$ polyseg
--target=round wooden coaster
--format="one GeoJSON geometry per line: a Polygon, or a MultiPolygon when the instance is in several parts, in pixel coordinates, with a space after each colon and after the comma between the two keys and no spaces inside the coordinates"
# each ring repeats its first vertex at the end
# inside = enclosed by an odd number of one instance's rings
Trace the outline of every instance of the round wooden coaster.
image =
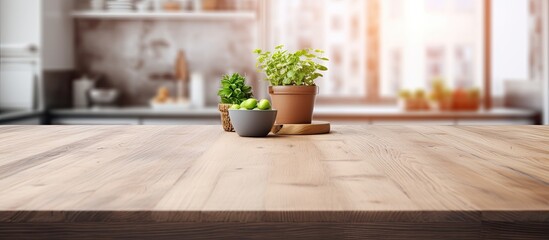
{"type": "Polygon", "coordinates": [[[326,134],[331,132],[331,126],[329,122],[314,122],[310,124],[275,124],[272,129],[272,133],[279,135],[307,135],[326,134]]]}

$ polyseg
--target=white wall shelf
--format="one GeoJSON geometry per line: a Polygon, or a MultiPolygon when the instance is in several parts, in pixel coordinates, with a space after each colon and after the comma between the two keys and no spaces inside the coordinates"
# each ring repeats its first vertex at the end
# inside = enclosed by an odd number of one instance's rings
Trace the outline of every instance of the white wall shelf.
{"type": "Polygon", "coordinates": [[[251,11],[214,11],[206,12],[208,11],[198,12],[119,12],[97,11],[76,11],[72,13],[72,17],[76,19],[110,19],[114,20],[119,19],[123,19],[127,20],[134,19],[138,20],[143,19],[157,19],[161,20],[165,19],[186,20],[256,20],[256,13],[251,11]]]}

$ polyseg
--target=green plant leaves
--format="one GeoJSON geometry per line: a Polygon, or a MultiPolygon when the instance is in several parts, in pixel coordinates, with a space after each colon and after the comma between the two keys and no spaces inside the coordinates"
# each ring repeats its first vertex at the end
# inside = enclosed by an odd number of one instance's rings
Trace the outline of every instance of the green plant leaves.
{"type": "Polygon", "coordinates": [[[293,78],[295,75],[295,71],[291,70],[289,71],[288,71],[286,75],[287,75],[288,78],[293,78]]]}
{"type": "Polygon", "coordinates": [[[283,44],[275,47],[275,52],[265,52],[259,49],[254,50],[254,54],[258,55],[256,67],[257,67],[259,72],[264,72],[272,86],[289,85],[295,85],[300,86],[302,85],[311,86],[315,85],[314,80],[323,75],[316,71],[327,71],[328,68],[316,62],[319,61],[330,61],[321,55],[325,52],[321,50],[303,49],[292,53],[285,50],[283,44]]]}
{"type": "Polygon", "coordinates": [[[237,73],[230,75],[224,75],[220,81],[221,87],[218,92],[218,95],[221,99],[221,103],[226,104],[239,104],[248,99],[253,97],[252,91],[252,87],[245,84],[246,78],[237,73]]]}

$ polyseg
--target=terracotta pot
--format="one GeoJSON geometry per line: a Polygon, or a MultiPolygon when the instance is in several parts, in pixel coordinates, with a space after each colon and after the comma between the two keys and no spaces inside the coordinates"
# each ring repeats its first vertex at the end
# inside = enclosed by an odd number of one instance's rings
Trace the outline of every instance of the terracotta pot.
{"type": "Polygon", "coordinates": [[[310,124],[312,121],[312,117],[317,93],[318,94],[319,90],[317,86],[272,86],[268,88],[272,99],[273,109],[279,110],[276,120],[276,124],[310,124]]]}
{"type": "Polygon", "coordinates": [[[234,128],[231,122],[231,120],[229,114],[229,109],[231,106],[231,104],[220,104],[219,103],[218,108],[221,114],[221,120],[223,128],[226,132],[234,132],[234,128]]]}

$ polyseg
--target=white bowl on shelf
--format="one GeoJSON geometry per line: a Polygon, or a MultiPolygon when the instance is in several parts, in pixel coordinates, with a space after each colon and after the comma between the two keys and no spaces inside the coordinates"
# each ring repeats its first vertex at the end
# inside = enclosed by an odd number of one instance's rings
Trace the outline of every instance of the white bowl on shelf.
{"type": "Polygon", "coordinates": [[[89,96],[93,106],[114,106],[119,96],[119,94],[118,90],[114,89],[93,89],[89,91],[89,96]]]}

